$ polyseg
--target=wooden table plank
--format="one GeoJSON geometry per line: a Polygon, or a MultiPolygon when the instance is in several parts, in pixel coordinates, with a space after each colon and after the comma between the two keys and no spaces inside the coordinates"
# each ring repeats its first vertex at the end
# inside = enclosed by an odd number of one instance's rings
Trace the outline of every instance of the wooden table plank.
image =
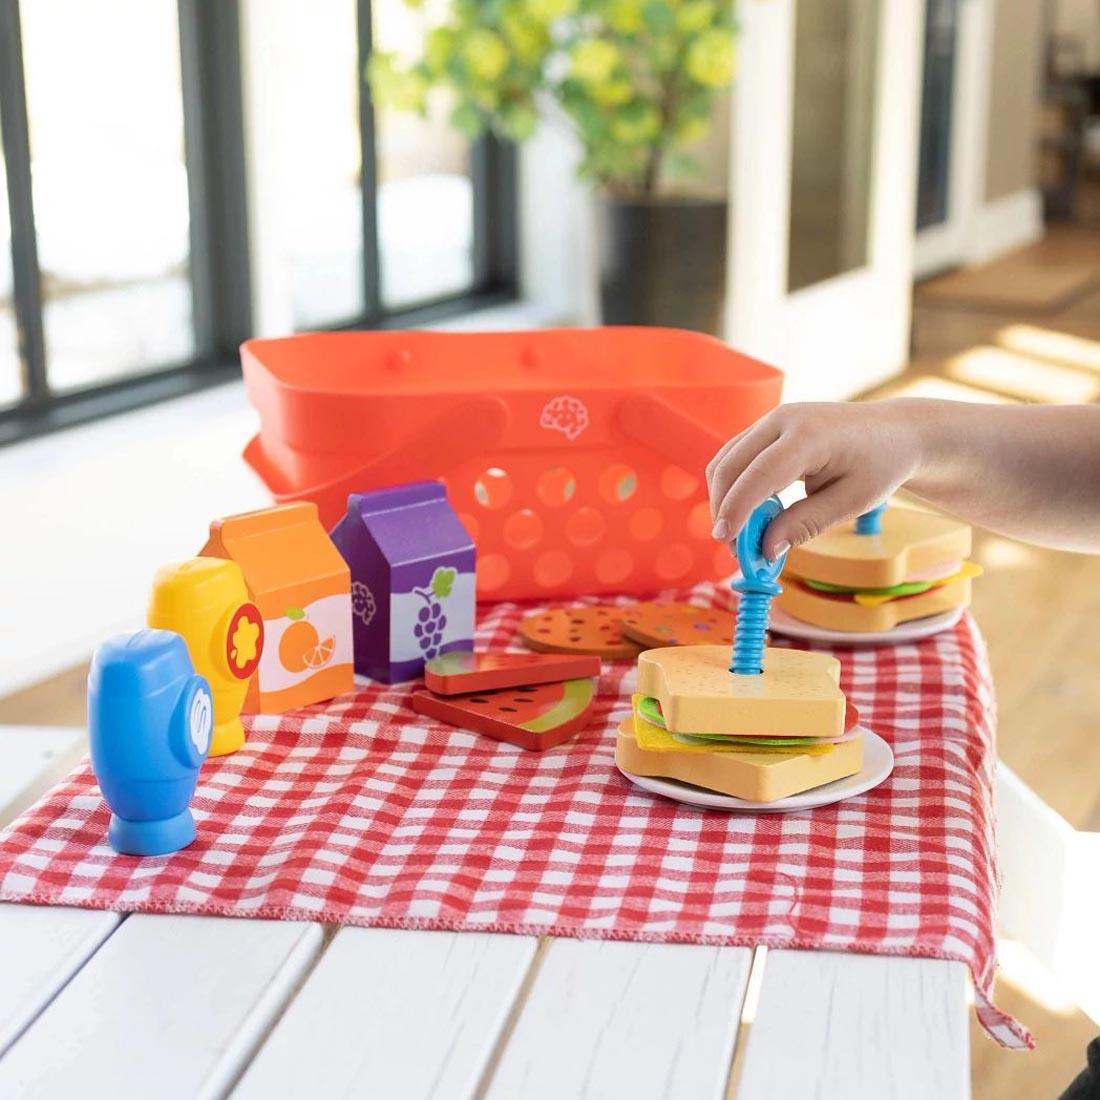
{"type": "Polygon", "coordinates": [[[0,1055],[11,1044],[117,926],[121,918],[115,913],[59,907],[0,904],[0,1055]]]}
{"type": "Polygon", "coordinates": [[[969,1096],[969,1049],[966,969],[961,963],[847,953],[769,950],[767,955],[759,1006],[749,1030],[737,1100],[801,1100],[810,1096],[824,1100],[955,1100],[969,1096]]]}
{"type": "Polygon", "coordinates": [[[233,1093],[235,1100],[277,1096],[371,1096],[437,1099],[471,1097],[483,1074],[535,954],[538,941],[531,937],[504,935],[345,928],[339,932],[233,1093]]]}
{"type": "Polygon", "coordinates": [[[0,828],[6,825],[69,771],[78,761],[86,748],[86,732],[82,729],[46,727],[0,726],[0,828]]]}
{"type": "Polygon", "coordinates": [[[578,1100],[584,1098],[628,1097],[632,1100],[687,1097],[697,1100],[724,1096],[752,955],[749,949],[601,941],[556,940],[551,943],[486,1094],[497,1100],[578,1100]]]}
{"type": "Polygon", "coordinates": [[[219,1096],[236,1079],[322,945],[322,930],[318,924],[201,917],[133,915],[120,926],[0,1060],[0,1095],[115,1100],[132,1097],[185,1098],[219,1096]]]}

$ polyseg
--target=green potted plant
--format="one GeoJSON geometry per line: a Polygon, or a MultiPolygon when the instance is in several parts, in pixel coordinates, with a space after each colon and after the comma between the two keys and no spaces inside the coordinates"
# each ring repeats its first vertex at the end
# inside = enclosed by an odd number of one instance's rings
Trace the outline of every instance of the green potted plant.
{"type": "Polygon", "coordinates": [[[575,129],[583,150],[579,173],[595,185],[600,195],[600,293],[603,322],[611,324],[656,324],[718,332],[725,289],[726,199],[692,194],[689,181],[698,168],[687,150],[707,131],[717,93],[731,83],[734,58],[734,24],[731,0],[447,0],[441,21],[426,29],[421,56],[408,64],[383,51],[373,54],[367,71],[375,102],[392,108],[423,112],[431,89],[445,87],[453,99],[452,124],[472,139],[488,130],[516,142],[530,137],[555,104],[575,129]]]}

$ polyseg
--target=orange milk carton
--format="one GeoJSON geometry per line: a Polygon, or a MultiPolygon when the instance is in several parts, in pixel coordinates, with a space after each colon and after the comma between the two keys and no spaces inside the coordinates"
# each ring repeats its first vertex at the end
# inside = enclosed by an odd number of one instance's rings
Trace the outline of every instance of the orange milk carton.
{"type": "Polygon", "coordinates": [[[304,501],[214,520],[201,556],[233,559],[240,567],[251,598],[262,616],[265,642],[258,668],[250,683],[243,710],[273,715],[323,701],[353,689],[352,611],[350,570],[320,523],[316,504],[304,501]]]}

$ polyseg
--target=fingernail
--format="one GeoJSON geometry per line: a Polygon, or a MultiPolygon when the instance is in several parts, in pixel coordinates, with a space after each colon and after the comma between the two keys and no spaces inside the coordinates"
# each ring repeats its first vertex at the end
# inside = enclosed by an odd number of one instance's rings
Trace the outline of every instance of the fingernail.
{"type": "Polygon", "coordinates": [[[729,533],[729,525],[725,519],[721,518],[715,522],[712,533],[713,538],[717,540],[723,540],[727,538],[729,533]]]}
{"type": "Polygon", "coordinates": [[[790,549],[790,543],[787,541],[782,541],[776,545],[773,556],[769,560],[773,562],[777,561],[780,558],[790,549]]]}

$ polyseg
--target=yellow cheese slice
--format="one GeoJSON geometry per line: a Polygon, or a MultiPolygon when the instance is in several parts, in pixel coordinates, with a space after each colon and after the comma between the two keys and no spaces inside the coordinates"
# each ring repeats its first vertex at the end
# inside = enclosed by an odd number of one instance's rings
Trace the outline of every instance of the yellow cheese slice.
{"type": "MultiPolygon", "coordinates": [[[[981,576],[983,571],[980,565],[972,562],[964,562],[959,570],[953,574],[931,584],[928,591],[962,579],[971,579],[981,576]]],[[[891,595],[883,595],[857,592],[853,594],[854,602],[865,607],[876,607],[894,600],[910,597],[891,595]]]]}
{"type": "Polygon", "coordinates": [[[635,710],[633,714],[633,728],[638,746],[645,751],[657,752],[712,753],[739,753],[787,755],[823,755],[833,750],[834,746],[830,744],[808,745],[803,747],[727,745],[716,743],[708,745],[696,745],[680,742],[666,730],[647,721],[635,710]]]}

